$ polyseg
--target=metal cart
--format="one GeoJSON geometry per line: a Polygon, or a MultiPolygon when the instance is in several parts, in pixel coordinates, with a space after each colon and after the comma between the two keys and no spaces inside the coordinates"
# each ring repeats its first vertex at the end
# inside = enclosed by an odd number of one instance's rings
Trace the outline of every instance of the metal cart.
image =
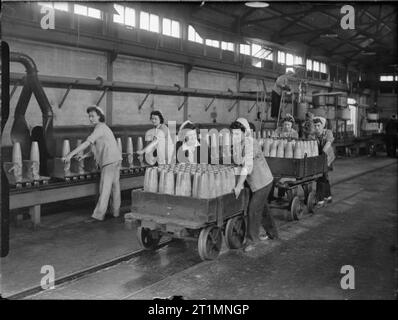
{"type": "Polygon", "coordinates": [[[312,183],[328,171],[326,154],[323,154],[315,157],[306,157],[302,159],[296,159],[267,157],[266,159],[271,171],[274,176],[274,186],[287,195],[287,201],[272,201],[269,207],[288,209],[285,213],[285,218],[287,221],[298,220],[303,216],[305,206],[307,207],[307,211],[313,213],[315,209],[316,201],[317,203],[315,190],[312,190],[312,183]],[[304,201],[302,202],[298,195],[298,189],[300,186],[304,192],[304,201]],[[280,181],[284,178],[289,178],[289,181],[280,181]]]}
{"type": "Polygon", "coordinates": [[[139,242],[143,248],[154,251],[163,235],[169,235],[175,238],[197,241],[199,255],[202,260],[211,260],[217,258],[221,249],[223,235],[228,248],[235,249],[242,247],[246,233],[246,212],[249,200],[249,189],[244,188],[237,200],[233,193],[210,199],[203,199],[146,192],[139,190],[132,191],[132,201],[131,212],[125,215],[126,224],[134,222],[138,225],[137,235],[139,242]]]}

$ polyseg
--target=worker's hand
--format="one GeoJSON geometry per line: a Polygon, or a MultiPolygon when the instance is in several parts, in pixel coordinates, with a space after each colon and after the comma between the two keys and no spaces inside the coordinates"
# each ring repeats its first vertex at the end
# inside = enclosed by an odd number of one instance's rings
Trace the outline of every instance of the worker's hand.
{"type": "Polygon", "coordinates": [[[143,150],[139,150],[135,152],[139,155],[142,155],[146,152],[143,150]]]}
{"type": "Polygon", "coordinates": [[[78,160],[76,161],[81,161],[87,157],[87,155],[86,154],[82,155],[84,154],[79,154],[74,157],[78,160]]]}
{"type": "Polygon", "coordinates": [[[238,183],[234,189],[234,191],[236,199],[238,198],[243,188],[243,185],[238,183]]]}
{"type": "Polygon", "coordinates": [[[69,154],[66,155],[66,156],[62,158],[63,162],[68,163],[71,161],[72,156],[69,154]]]}

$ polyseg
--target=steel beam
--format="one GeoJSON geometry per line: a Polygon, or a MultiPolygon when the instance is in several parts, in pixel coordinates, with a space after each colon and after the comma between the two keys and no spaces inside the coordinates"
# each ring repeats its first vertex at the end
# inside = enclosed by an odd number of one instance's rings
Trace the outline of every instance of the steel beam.
{"type": "MultiPolygon", "coordinates": [[[[250,101],[256,101],[256,95],[248,93],[199,89],[151,84],[101,80],[95,79],[63,77],[57,76],[43,76],[38,77],[43,87],[60,88],[68,88],[70,85],[72,89],[91,90],[99,91],[107,89],[114,92],[149,93],[159,95],[191,96],[194,97],[206,97],[222,99],[228,99],[233,100],[238,99],[250,101]]],[[[24,74],[18,73],[10,73],[10,83],[13,84],[17,83],[22,78],[24,74]]]]}

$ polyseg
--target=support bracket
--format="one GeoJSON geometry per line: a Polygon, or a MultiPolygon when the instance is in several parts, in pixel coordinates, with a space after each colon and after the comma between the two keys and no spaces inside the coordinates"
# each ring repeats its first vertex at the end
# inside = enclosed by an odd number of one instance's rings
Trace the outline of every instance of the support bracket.
{"type": "Polygon", "coordinates": [[[207,113],[208,110],[214,102],[216,98],[215,96],[206,107],[205,105],[205,110],[207,113]]]}
{"type": "Polygon", "coordinates": [[[249,114],[256,105],[257,105],[257,101],[249,108],[248,112],[249,114]]]}
{"type": "Polygon", "coordinates": [[[11,100],[17,88],[20,84],[21,83],[17,82],[14,84],[14,86],[10,94],[9,99],[10,100],[11,100]]]}
{"type": "Polygon", "coordinates": [[[228,108],[228,112],[231,112],[235,106],[238,102],[238,99],[236,99],[232,105],[228,108]]]}
{"type": "Polygon", "coordinates": [[[70,84],[67,89],[58,106],[58,107],[60,110],[63,105],[69,93],[72,88],[72,85],[70,84]]]}
{"type": "Polygon", "coordinates": [[[98,107],[101,102],[106,93],[109,89],[107,86],[102,93],[96,104],[98,107]]]}
{"type": "Polygon", "coordinates": [[[188,96],[184,96],[184,100],[180,106],[178,107],[178,111],[180,111],[186,103],[188,99],[188,96]]]}
{"type": "Polygon", "coordinates": [[[144,104],[148,98],[151,93],[151,91],[149,91],[141,102],[138,107],[138,110],[141,110],[144,104]]]}

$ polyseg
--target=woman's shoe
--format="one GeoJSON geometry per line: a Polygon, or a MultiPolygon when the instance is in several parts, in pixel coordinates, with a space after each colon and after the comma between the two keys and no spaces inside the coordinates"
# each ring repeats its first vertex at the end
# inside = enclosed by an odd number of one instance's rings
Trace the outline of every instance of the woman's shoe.
{"type": "Polygon", "coordinates": [[[254,250],[255,248],[254,244],[249,244],[245,246],[243,250],[245,252],[249,252],[254,250]]]}
{"type": "Polygon", "coordinates": [[[332,202],[332,196],[331,196],[324,198],[325,201],[329,203],[332,202]]]}
{"type": "Polygon", "coordinates": [[[325,205],[325,201],[323,200],[321,201],[319,201],[316,206],[318,208],[323,207],[325,205]]]}
{"type": "Polygon", "coordinates": [[[270,239],[272,239],[267,235],[259,235],[259,240],[262,241],[266,241],[270,239]]]}
{"type": "Polygon", "coordinates": [[[98,219],[91,217],[90,217],[83,222],[88,223],[102,222],[103,220],[98,219]]]}

